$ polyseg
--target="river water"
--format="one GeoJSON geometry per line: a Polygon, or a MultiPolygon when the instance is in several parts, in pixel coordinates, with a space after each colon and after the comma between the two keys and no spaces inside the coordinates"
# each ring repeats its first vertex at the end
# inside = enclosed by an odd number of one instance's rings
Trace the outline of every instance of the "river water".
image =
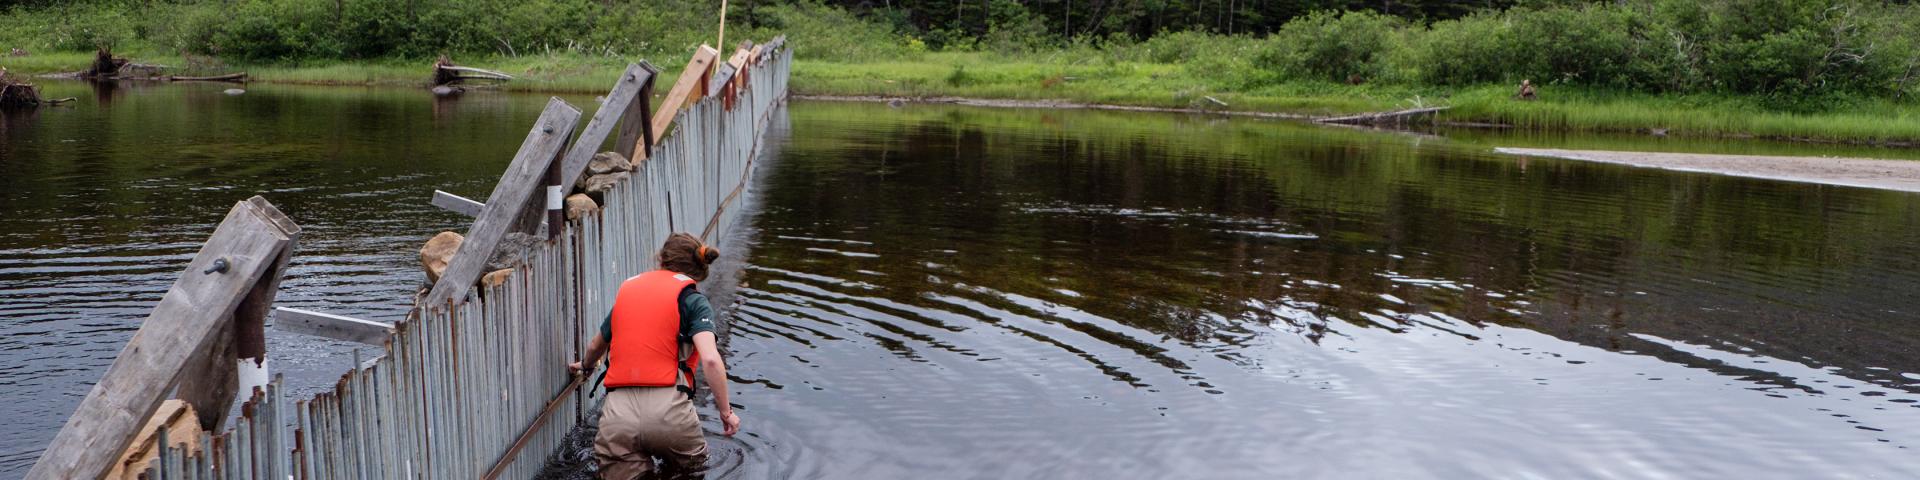
{"type": "MultiPolygon", "coordinates": [[[[1920,478],[1920,195],[1494,155],[1492,145],[1913,157],[1913,152],[1742,142],[1489,132],[1383,133],[1260,120],[1153,114],[796,101],[750,196],[750,226],[723,242],[739,284],[718,298],[744,434],[715,441],[717,478],[1304,478],[1920,478]]],[[[95,92],[80,84],[52,84],[54,96],[82,96],[81,105],[0,119],[0,478],[22,475],[231,202],[262,193],[307,229],[278,303],[384,320],[400,317],[419,282],[417,246],[434,233],[467,223],[425,203],[433,189],[484,197],[546,97],[482,92],[444,103],[416,90],[258,86],[238,97],[197,85],[95,92]]],[[[270,358],[302,397],[321,390],[350,365],[354,346],[270,331],[270,358]]]]}

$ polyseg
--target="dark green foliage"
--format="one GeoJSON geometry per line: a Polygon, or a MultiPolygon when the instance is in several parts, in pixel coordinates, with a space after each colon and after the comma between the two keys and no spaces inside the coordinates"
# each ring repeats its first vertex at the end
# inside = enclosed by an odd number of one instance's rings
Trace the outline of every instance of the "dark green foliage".
{"type": "Polygon", "coordinates": [[[1293,78],[1323,80],[1336,82],[1363,81],[1380,77],[1385,70],[1386,53],[1398,47],[1406,22],[1397,18],[1364,11],[1342,12],[1325,11],[1307,15],[1288,23],[1268,38],[1267,48],[1257,57],[1260,64],[1293,78]]]}
{"type": "Polygon", "coordinates": [[[794,42],[796,54],[798,58],[843,61],[874,61],[909,57],[924,50],[924,46],[901,36],[885,23],[865,20],[841,9],[805,1],[792,4],[766,4],[752,8],[752,17],[758,23],[753,26],[753,38],[764,41],[776,35],[786,34],[791,38],[805,38],[805,42],[794,42]]]}
{"type": "MultiPolygon", "coordinates": [[[[729,12],[730,39],[765,39],[782,32],[794,36],[802,59],[852,63],[913,60],[928,51],[987,51],[1002,58],[1119,68],[1126,61],[1177,66],[1209,88],[1254,89],[1292,82],[1462,86],[1532,81],[1549,89],[1557,85],[1652,93],[1724,93],[1752,96],[1770,108],[1803,111],[1840,109],[1859,96],[1906,99],[1920,92],[1920,8],[1909,3],[1854,0],[1525,0],[1364,2],[1325,0],[1244,1],[1240,0],[937,0],[913,3],[831,0],[736,0],[729,12]]],[[[0,11],[0,47],[87,52],[97,47],[206,55],[258,63],[432,57],[439,54],[520,56],[553,53],[680,58],[699,43],[714,43],[718,4],[710,0],[181,0],[173,2],[100,0],[75,2],[14,1],[0,11]]]]}

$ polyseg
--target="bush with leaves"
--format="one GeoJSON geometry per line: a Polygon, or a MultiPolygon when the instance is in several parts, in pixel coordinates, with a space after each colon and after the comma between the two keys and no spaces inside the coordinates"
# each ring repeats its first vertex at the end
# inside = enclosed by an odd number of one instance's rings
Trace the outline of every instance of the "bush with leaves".
{"type": "Polygon", "coordinates": [[[1351,79],[1368,80],[1381,77],[1388,70],[1384,62],[1389,50],[1401,47],[1400,37],[1407,24],[1404,19],[1363,11],[1333,12],[1323,10],[1289,22],[1267,38],[1267,47],[1256,59],[1261,66],[1277,71],[1283,78],[1320,80],[1345,82],[1351,79]]]}

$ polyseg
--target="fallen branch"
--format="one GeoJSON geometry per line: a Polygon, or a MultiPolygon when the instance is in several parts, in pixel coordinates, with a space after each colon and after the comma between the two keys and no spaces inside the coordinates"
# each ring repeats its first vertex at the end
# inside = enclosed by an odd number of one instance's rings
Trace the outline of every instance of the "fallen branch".
{"type": "Polygon", "coordinates": [[[1437,112],[1446,110],[1451,107],[1430,107],[1388,112],[1379,112],[1348,116],[1316,119],[1316,122],[1357,125],[1402,124],[1430,121],[1437,112]]]}
{"type": "Polygon", "coordinates": [[[513,80],[513,76],[500,72],[470,67],[458,66],[440,66],[441,69],[458,72],[472,73],[477,75],[471,76],[461,76],[464,78],[488,78],[502,80],[513,80]]]}
{"type": "Polygon", "coordinates": [[[458,66],[452,63],[448,57],[442,55],[434,63],[434,69],[432,84],[436,86],[448,85],[467,80],[486,80],[507,81],[515,78],[510,75],[500,72],[470,67],[458,66]]]}
{"type": "Polygon", "coordinates": [[[248,74],[243,72],[229,74],[212,76],[189,77],[183,76],[176,76],[168,77],[168,81],[204,81],[227,82],[243,82],[247,80],[248,74]]]}

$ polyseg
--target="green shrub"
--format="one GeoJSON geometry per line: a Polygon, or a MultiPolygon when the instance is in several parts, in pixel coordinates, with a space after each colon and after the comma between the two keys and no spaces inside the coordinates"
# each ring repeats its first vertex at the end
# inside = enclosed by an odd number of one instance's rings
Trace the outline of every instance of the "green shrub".
{"type": "Polygon", "coordinates": [[[1354,79],[1373,79],[1388,71],[1383,61],[1388,50],[1400,47],[1399,37],[1406,24],[1404,20],[1365,11],[1333,12],[1323,10],[1289,22],[1268,38],[1267,47],[1256,59],[1261,66],[1275,70],[1284,78],[1321,80],[1344,82],[1354,79]]]}
{"type": "Polygon", "coordinates": [[[915,58],[924,51],[911,48],[906,38],[894,32],[891,26],[882,23],[865,21],[842,9],[806,1],[795,4],[776,4],[757,7],[753,13],[760,22],[756,29],[757,37],[764,39],[781,33],[795,39],[805,39],[794,43],[797,58],[848,62],[915,58]]]}
{"type": "Polygon", "coordinates": [[[1424,31],[1417,31],[1409,42],[1409,52],[1400,58],[1406,63],[1399,69],[1422,82],[1440,85],[1460,85],[1507,81],[1512,60],[1508,48],[1502,47],[1511,43],[1512,25],[1498,14],[1477,14],[1455,20],[1437,22],[1424,31]]]}

